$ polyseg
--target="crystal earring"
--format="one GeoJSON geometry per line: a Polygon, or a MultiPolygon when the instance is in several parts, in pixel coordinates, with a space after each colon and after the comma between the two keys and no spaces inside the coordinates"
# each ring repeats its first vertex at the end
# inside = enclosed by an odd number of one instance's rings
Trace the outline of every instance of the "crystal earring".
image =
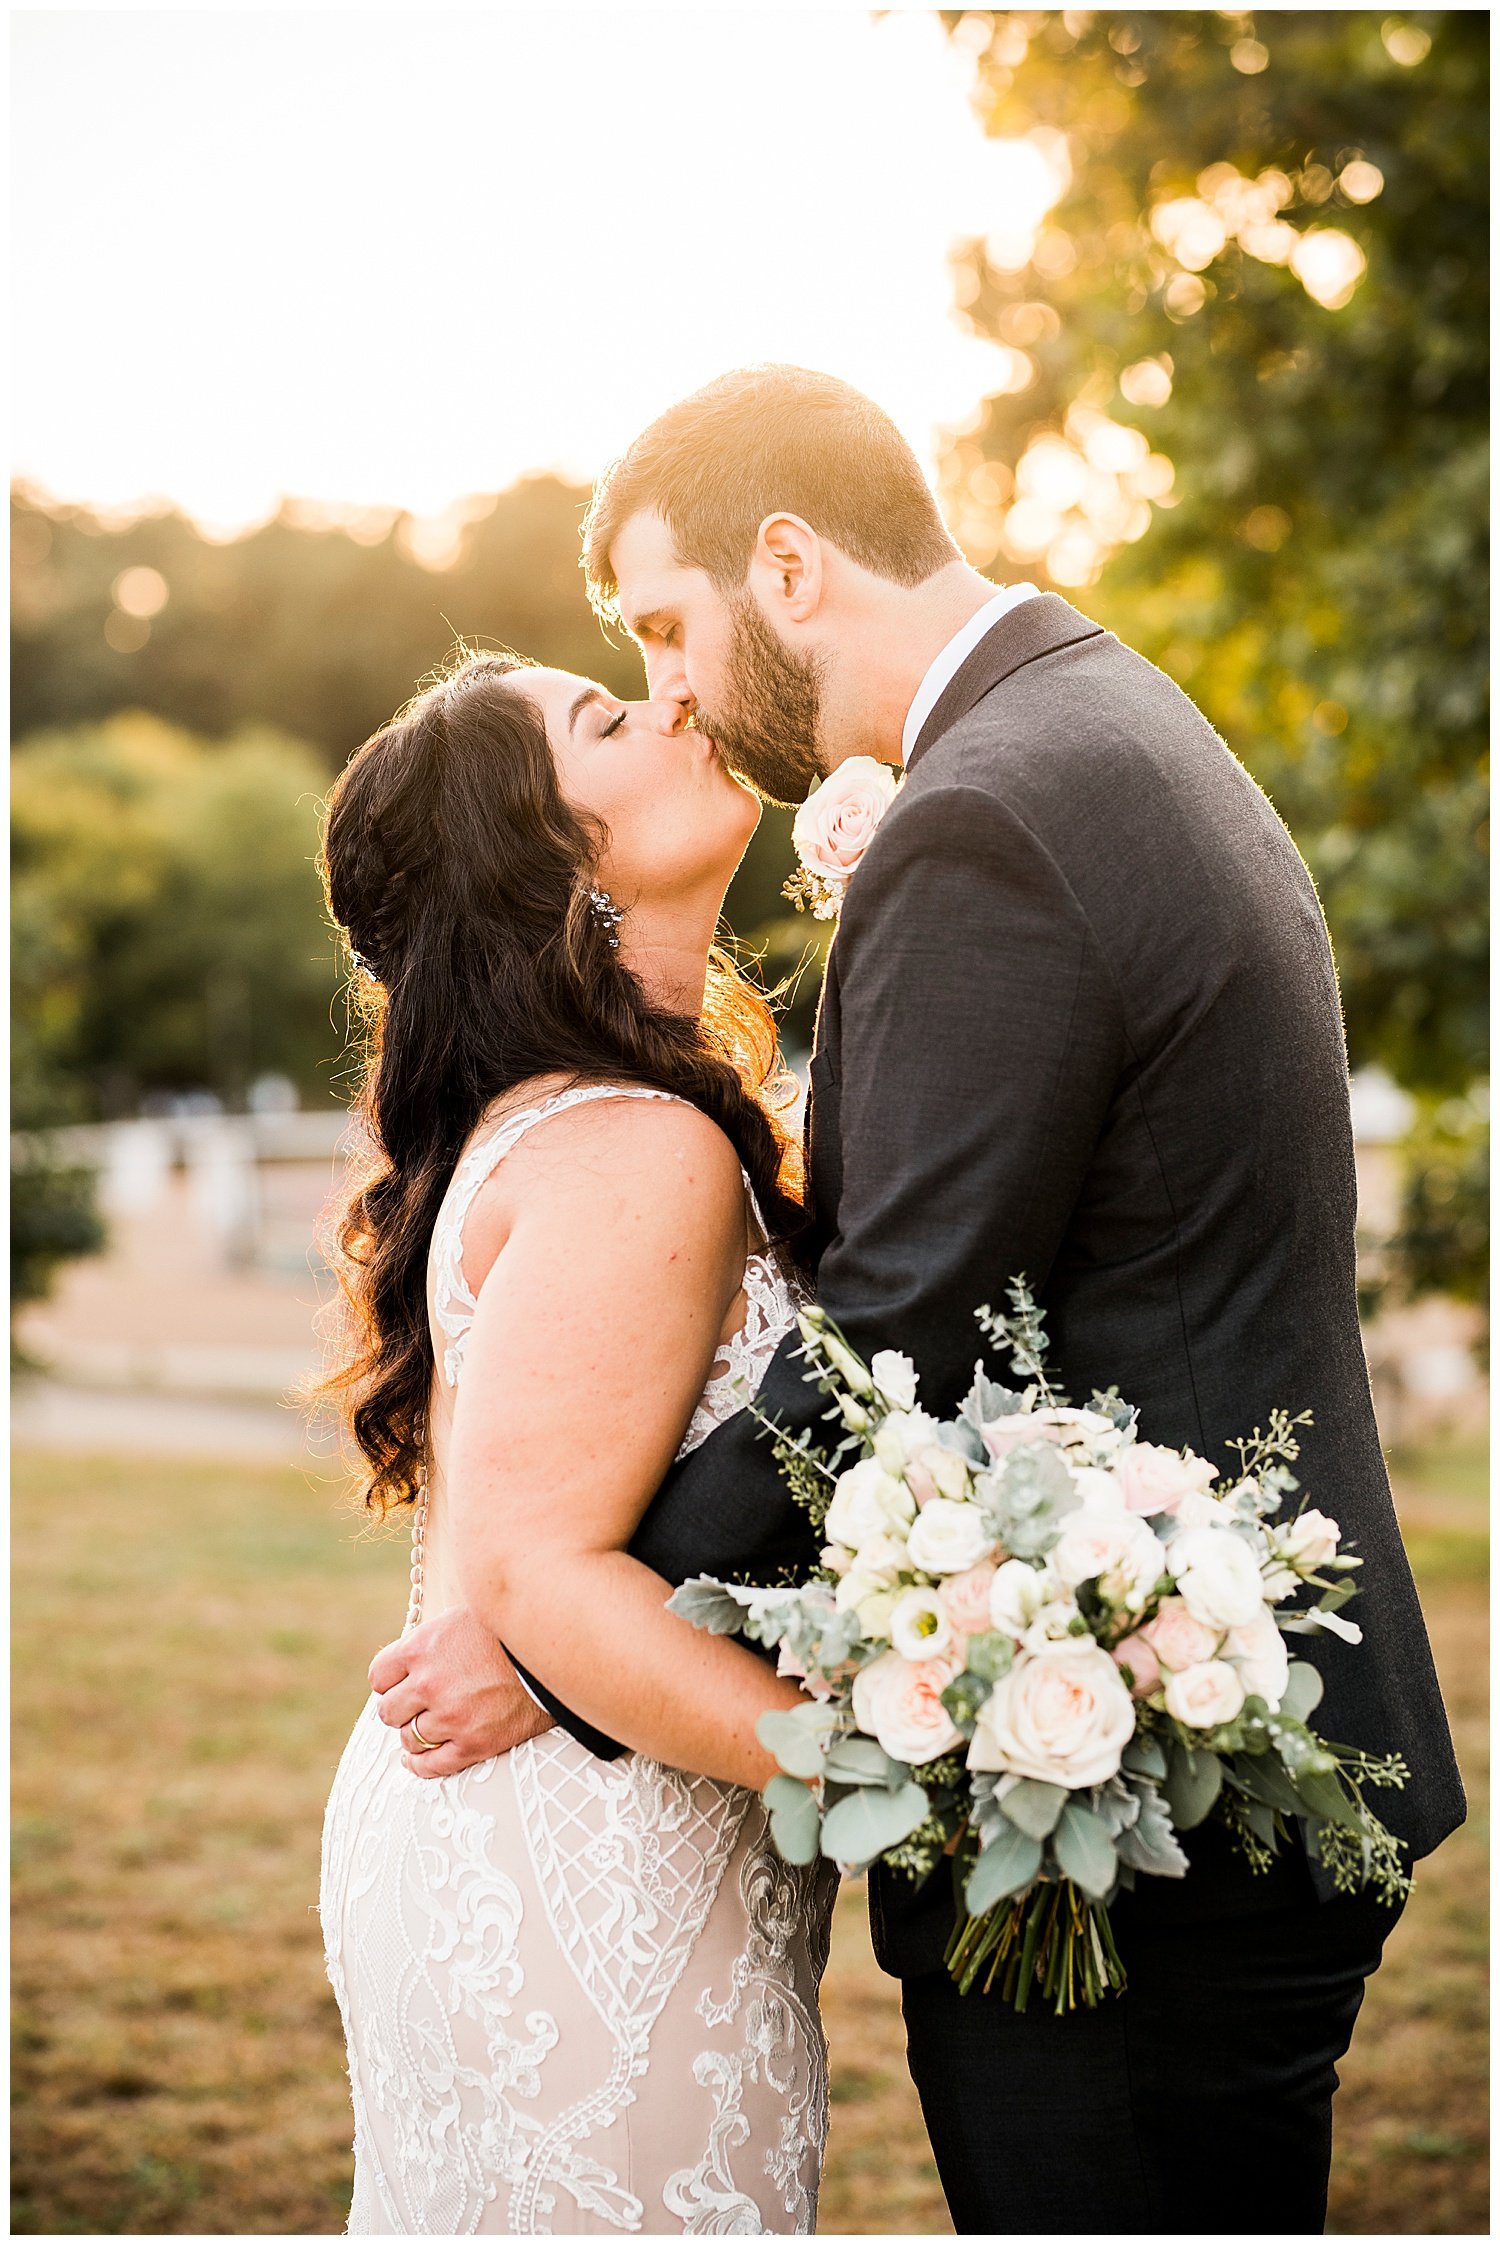
{"type": "Polygon", "coordinates": [[[596,886],[591,886],[590,895],[591,907],[597,919],[605,930],[610,948],[619,949],[618,928],[624,917],[623,911],[615,906],[608,892],[596,886]]]}

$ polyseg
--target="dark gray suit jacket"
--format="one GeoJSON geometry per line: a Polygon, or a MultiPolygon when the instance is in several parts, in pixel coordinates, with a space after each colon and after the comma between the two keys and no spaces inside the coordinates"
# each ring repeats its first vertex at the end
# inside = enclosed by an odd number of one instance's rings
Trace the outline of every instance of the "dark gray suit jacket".
{"type": "MultiPolygon", "coordinates": [[[[1406,1792],[1379,1795],[1381,1813],[1421,1856],[1463,1819],[1463,1796],[1421,1613],[1393,1511],[1361,1344],[1354,1283],[1355,1176],[1339,994],[1324,920],[1310,877],[1274,808],[1172,681],[1057,597],[1043,594],[1002,616],[950,683],[921,732],[902,788],[849,889],[826,975],[812,1070],[808,1144],[820,1300],[863,1353],[894,1346],[915,1359],[927,1408],[950,1411],[969,1383],[980,1342],[972,1311],[1023,1272],[1040,1295],[1063,1387],[1078,1401],[1111,1383],[1140,1408],[1142,1437],[1229,1464],[1225,1446],[1280,1406],[1314,1412],[1297,1473],[1364,1560],[1354,1606],[1365,1643],[1302,1640],[1327,1679],[1318,1725],[1334,1740],[1405,1754],[1413,1775],[1406,1792]]],[[[631,1548],[668,1578],[808,1564],[814,1550],[753,1421],[741,1413],[672,1470],[631,1548]]],[[[944,1878],[915,1899],[904,1880],[874,1881],[876,1946],[889,1970],[917,1971],[938,1963],[953,1904],[944,1878]]],[[[1200,1836],[1190,1894],[1157,1881],[1153,1906],[1236,1908],[1247,1880],[1200,1836]]],[[[805,1383],[785,1343],[760,1392],[765,1408],[821,1439],[823,1399],[805,1383]]]]}

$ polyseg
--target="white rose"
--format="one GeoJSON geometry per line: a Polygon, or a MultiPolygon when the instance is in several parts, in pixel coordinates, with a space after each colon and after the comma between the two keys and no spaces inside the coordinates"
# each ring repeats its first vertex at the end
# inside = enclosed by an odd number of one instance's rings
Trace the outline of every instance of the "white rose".
{"type": "Polygon", "coordinates": [[[1210,1730],[1233,1720],[1243,1706],[1246,1695],[1244,1684],[1233,1666],[1222,1660],[1211,1660],[1172,1673],[1166,1682],[1165,1703],[1168,1714],[1189,1727],[1210,1730]]]}
{"type": "Polygon", "coordinates": [[[1174,1516],[1183,1530],[1191,1530],[1216,1526],[1228,1527],[1233,1524],[1235,1515],[1226,1501],[1198,1490],[1190,1490],[1176,1507],[1174,1516]]]}
{"type": "Polygon", "coordinates": [[[954,1635],[950,1620],[937,1592],[912,1587],[899,1597],[890,1617],[890,1637],[895,1650],[908,1660],[918,1661],[945,1654],[952,1648],[954,1635]]]}
{"type": "Polygon", "coordinates": [[[1107,1513],[1125,1510],[1124,1487],[1115,1472],[1096,1467],[1084,1466],[1073,1468],[1074,1483],[1086,1511],[1107,1513]]]}
{"type": "Polygon", "coordinates": [[[878,1392],[894,1410],[910,1413],[914,1406],[918,1382],[915,1368],[911,1358],[895,1350],[876,1351],[871,1360],[870,1371],[878,1392]]]}
{"type": "Polygon", "coordinates": [[[977,1506],[937,1496],[918,1512],[907,1536],[907,1549],[912,1565],[934,1575],[963,1572],[989,1556],[995,1546],[982,1512],[977,1506]]]}
{"type": "Polygon", "coordinates": [[[998,1569],[990,1589],[990,1614],[994,1628],[1019,1639],[1030,1626],[1048,1596],[1048,1584],[1043,1572],[1018,1559],[1008,1559],[998,1569]]]}
{"type": "Polygon", "coordinates": [[[896,793],[900,775],[889,765],[860,754],[843,760],[814,790],[795,814],[792,835],[794,849],[802,866],[842,890],[855,870],[896,793]]]}
{"type": "Polygon", "coordinates": [[[1265,1602],[1258,1561],[1247,1543],[1234,1532],[1212,1527],[1191,1530],[1177,1536],[1167,1548],[1167,1564],[1191,1613],[1209,1627],[1224,1629],[1242,1626],[1252,1621],[1265,1602]]]}
{"type": "Polygon", "coordinates": [[[981,1708],[967,1763],[972,1770],[997,1770],[1077,1789],[1105,1782],[1118,1771],[1121,1752],[1135,1730],[1135,1706],[1114,1662],[1098,1645],[1081,1639],[1075,1652],[1038,1659],[1021,1656],[981,1708]]]}
{"type": "Polygon", "coordinates": [[[1309,1509],[1292,1521],[1275,1538],[1276,1553],[1301,1575],[1314,1574],[1337,1555],[1340,1535],[1338,1524],[1319,1511],[1309,1509]]]}
{"type": "Polygon", "coordinates": [[[1104,1596],[1138,1610],[1165,1569],[1165,1552],[1160,1541],[1142,1517],[1122,1509],[1116,1511],[1091,1511],[1085,1508],[1068,1516],[1060,1538],[1050,1554],[1050,1564],[1059,1577],[1073,1589],[1089,1580],[1098,1580],[1104,1596]]]}
{"type": "Polygon", "coordinates": [[[873,1736],[893,1759],[911,1765],[922,1765],[961,1742],[961,1736],[941,1701],[941,1692],[959,1671],[956,1655],[911,1661],[894,1651],[882,1654],[856,1674],[853,1685],[853,1709],[859,1728],[873,1736]]]}
{"type": "Polygon", "coordinates": [[[839,1476],[825,1520],[825,1532],[833,1539],[855,1550],[874,1538],[902,1528],[915,1512],[915,1501],[902,1482],[890,1475],[875,1457],[866,1458],[839,1476]]]}
{"type": "Polygon", "coordinates": [[[1222,1658],[1233,1662],[1247,1695],[1258,1695],[1273,1713],[1278,1709],[1286,1688],[1289,1669],[1289,1656],[1286,1642],[1271,1613],[1264,1607],[1251,1622],[1229,1633],[1222,1648],[1222,1658]]]}

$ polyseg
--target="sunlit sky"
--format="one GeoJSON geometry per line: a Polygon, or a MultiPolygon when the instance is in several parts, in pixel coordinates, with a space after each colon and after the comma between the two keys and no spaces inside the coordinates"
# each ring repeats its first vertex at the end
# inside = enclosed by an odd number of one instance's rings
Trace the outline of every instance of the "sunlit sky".
{"type": "Polygon", "coordinates": [[[930,464],[941,428],[963,422],[992,381],[996,356],[955,322],[946,256],[955,237],[1038,216],[969,107],[970,65],[926,10],[872,18],[853,7],[720,8],[701,0],[687,9],[30,11],[14,16],[13,470],[59,496],[117,506],[162,495],[224,529],[263,517],[283,494],[429,513],[540,468],[589,477],[660,407],[731,364],[781,357],[841,372],[883,402],[930,464]]]}

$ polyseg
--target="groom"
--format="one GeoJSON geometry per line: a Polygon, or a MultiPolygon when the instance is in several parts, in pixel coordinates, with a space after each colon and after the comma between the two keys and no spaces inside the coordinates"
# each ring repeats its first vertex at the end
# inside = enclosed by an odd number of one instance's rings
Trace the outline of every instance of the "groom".
{"type": "MultiPolygon", "coordinates": [[[[1462,1820],[1463,1796],[1375,1427],[1354,1301],[1355,1184],[1339,995],[1322,915],[1308,874],[1274,809],[1171,681],[1056,596],[985,582],[958,555],[912,453],[882,411],[841,381],[791,366],[729,374],[662,415],[600,481],[585,530],[592,594],[640,643],[652,696],[688,700],[729,764],[784,803],[854,753],[905,766],[906,779],[848,890],[825,981],[811,1072],[808,1163],[820,1299],[862,1354],[894,1347],[915,1359],[929,1409],[952,1409],[979,1353],[972,1311],[1023,1272],[1040,1295],[1063,1385],[1076,1396],[1114,1384],[1139,1407],[1145,1435],[1228,1464],[1227,1444],[1281,1406],[1314,1412],[1298,1473],[1361,1556],[1362,1647],[1314,1643],[1328,1686],[1318,1724],[1337,1740],[1406,1756],[1413,1781],[1380,1808],[1419,1858],[1462,1820]]],[[[1254,1877],[1215,1827],[1199,1828],[1185,1881],[1146,1880],[1112,1909],[1129,1991],[1067,2020],[957,1991],[941,1963],[954,1905],[948,1880],[871,1879],[878,1960],[901,1980],[911,2068],[959,2231],[1315,2233],[1324,2221],[1335,2071],[1393,1916],[1367,1895],[1342,1896],[1296,1851],[1254,1877]]],[[[672,1470],[632,1548],[666,1577],[808,1564],[806,1531],[750,1415],[741,1412],[672,1470]]],[[[535,1724],[497,1653],[455,1635],[379,1655],[371,1680],[384,1689],[421,1657],[463,1759],[504,1749],[535,1724]]],[[[788,1342],[761,1387],[762,1407],[820,1437],[823,1399],[803,1381],[788,1342]]]]}

